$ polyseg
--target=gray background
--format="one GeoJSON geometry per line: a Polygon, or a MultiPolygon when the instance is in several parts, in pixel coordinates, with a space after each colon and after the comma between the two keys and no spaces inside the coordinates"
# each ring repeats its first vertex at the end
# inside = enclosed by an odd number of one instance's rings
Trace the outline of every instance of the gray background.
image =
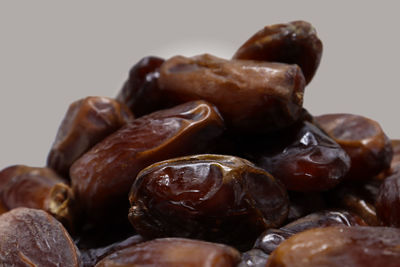
{"type": "Polygon", "coordinates": [[[396,2],[370,1],[276,1],[73,1],[0,1],[0,120],[1,124],[0,147],[0,168],[13,164],[44,165],[48,152],[68,105],[73,101],[89,95],[115,96],[126,78],[131,66],[145,55],[171,56],[176,54],[191,55],[207,52],[223,57],[230,57],[247,38],[266,25],[302,19],[309,21],[315,26],[324,44],[324,50],[320,67],[314,79],[306,89],[304,106],[314,114],[341,112],[361,114],[379,121],[391,138],[400,138],[400,127],[398,122],[400,42],[399,31],[400,19],[396,2]]]}

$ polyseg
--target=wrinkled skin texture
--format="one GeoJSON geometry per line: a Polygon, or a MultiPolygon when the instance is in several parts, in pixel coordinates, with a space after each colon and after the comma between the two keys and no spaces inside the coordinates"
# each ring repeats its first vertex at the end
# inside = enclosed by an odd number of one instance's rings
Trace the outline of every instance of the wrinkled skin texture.
{"type": "Polygon", "coordinates": [[[78,250],[73,243],[68,233],[59,222],[46,212],[40,210],[24,208],[16,208],[0,216],[0,266],[36,266],[57,267],[61,265],[67,267],[76,267],[81,266],[80,255],[78,250]]]}
{"type": "Polygon", "coordinates": [[[297,64],[302,70],[307,84],[311,81],[319,65],[323,48],[322,42],[318,37],[314,28],[310,23],[303,21],[294,21],[289,23],[266,26],[255,34],[240,47],[233,57],[235,59],[257,60],[260,61],[279,62],[291,64],[297,64]]]}
{"type": "Polygon", "coordinates": [[[112,244],[105,247],[97,248],[86,250],[81,250],[82,255],[81,258],[83,263],[83,267],[91,267],[98,263],[101,260],[107,256],[119,250],[133,246],[138,244],[144,242],[144,238],[139,235],[135,235],[126,239],[112,244]]]}
{"type": "Polygon", "coordinates": [[[381,182],[382,181],[376,180],[371,180],[361,183],[351,182],[342,184],[333,190],[326,194],[327,201],[332,208],[342,208],[350,211],[356,214],[362,218],[368,225],[373,226],[377,226],[382,225],[377,215],[375,204],[381,182]]]}
{"type": "Polygon", "coordinates": [[[117,100],[127,105],[137,117],[139,117],[157,110],[166,107],[165,102],[158,87],[159,69],[164,60],[160,58],[152,56],[148,56],[143,58],[131,68],[128,79],[119,93],[118,92],[117,100]]]}
{"type": "MultiPolygon", "coordinates": [[[[283,182],[288,190],[298,191],[303,192],[322,191],[330,189],[336,186],[345,176],[350,166],[350,159],[344,150],[334,141],[315,126],[308,122],[304,122],[280,136],[282,142],[276,142],[268,146],[257,148],[265,151],[259,152],[258,165],[269,172],[275,177],[283,182]]],[[[274,142],[274,140],[269,141],[274,142]]]]}
{"type": "Polygon", "coordinates": [[[398,267],[400,260],[400,229],[381,227],[337,227],[317,228],[306,231],[293,236],[281,244],[270,256],[268,260],[267,267],[284,267],[288,266],[293,267],[322,267],[381,267],[398,267]]]}
{"type": "Polygon", "coordinates": [[[193,100],[203,99],[216,105],[226,121],[228,128],[241,132],[268,132],[278,130],[291,124],[301,116],[305,81],[299,66],[276,63],[269,63],[240,60],[226,60],[205,54],[189,58],[181,56],[176,56],[167,60],[160,68],[159,86],[165,97],[173,103],[180,103],[193,100]]]}
{"type": "Polygon", "coordinates": [[[377,122],[359,115],[347,114],[325,114],[327,115],[316,116],[315,119],[319,126],[331,136],[347,153],[351,159],[351,166],[345,180],[363,180],[371,178],[386,169],[390,167],[393,152],[390,140],[385,134],[380,126],[377,122]]]}
{"type": "Polygon", "coordinates": [[[240,255],[238,251],[228,246],[201,241],[178,238],[167,238],[163,239],[158,239],[147,242],[120,250],[108,256],[98,263],[95,267],[112,267],[135,266],[158,266],[173,267],[177,266],[186,267],[234,267],[240,261],[240,255]]]}
{"type": "Polygon", "coordinates": [[[400,171],[398,170],[390,176],[385,179],[380,186],[378,196],[376,202],[376,210],[378,214],[378,217],[382,220],[384,224],[389,226],[400,227],[400,171]]]}
{"type": "Polygon", "coordinates": [[[129,219],[137,231],[142,235],[149,238],[170,236],[187,237],[230,244],[240,249],[248,247],[264,229],[279,226],[286,218],[288,210],[288,200],[286,190],[269,174],[246,160],[232,156],[216,155],[197,155],[173,159],[151,165],[140,173],[132,187],[129,197],[132,206],[129,213],[129,219]]]}
{"type": "Polygon", "coordinates": [[[110,134],[117,130],[129,121],[133,119],[133,115],[125,105],[106,97],[99,97],[89,97],[73,102],[70,106],[61,124],[57,133],[56,138],[52,146],[47,159],[47,165],[63,176],[68,177],[69,173],[69,169],[74,161],[96,144],[110,134]]]}
{"type": "Polygon", "coordinates": [[[66,226],[70,229],[73,227],[74,215],[74,197],[71,188],[67,185],[65,180],[59,176],[52,170],[48,168],[31,167],[23,165],[14,165],[4,169],[0,173],[0,200],[5,211],[20,207],[32,208],[45,210],[54,216],[66,226]]]}
{"type": "MultiPolygon", "coordinates": [[[[222,119],[215,107],[203,101],[193,101],[170,109],[162,110],[134,120],[96,145],[73,164],[70,170],[72,186],[81,207],[91,219],[110,217],[109,214],[119,209],[125,215],[128,207],[127,196],[130,188],[140,170],[153,163],[173,157],[196,153],[206,150],[208,145],[224,131],[224,125],[222,119]]],[[[119,218],[127,218],[123,216],[119,218]]]]}
{"type": "Polygon", "coordinates": [[[339,211],[323,211],[310,214],[304,217],[290,223],[284,226],[279,229],[270,229],[263,233],[257,240],[254,246],[254,248],[262,250],[265,254],[271,254],[283,241],[296,234],[313,228],[335,226],[335,225],[354,226],[366,226],[366,224],[361,218],[356,215],[346,211],[339,211]]]}

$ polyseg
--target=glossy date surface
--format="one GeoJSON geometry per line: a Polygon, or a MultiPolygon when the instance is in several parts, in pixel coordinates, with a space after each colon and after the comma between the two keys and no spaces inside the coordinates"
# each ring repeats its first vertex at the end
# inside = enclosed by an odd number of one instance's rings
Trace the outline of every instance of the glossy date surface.
{"type": "Polygon", "coordinates": [[[170,236],[187,237],[231,244],[237,247],[246,247],[266,228],[279,226],[286,218],[288,210],[288,200],[286,191],[282,185],[266,172],[243,159],[231,156],[215,155],[196,155],[164,161],[154,164],[145,169],[140,173],[132,187],[129,197],[132,206],[129,213],[129,219],[137,231],[145,237],[159,237],[170,236]]]}

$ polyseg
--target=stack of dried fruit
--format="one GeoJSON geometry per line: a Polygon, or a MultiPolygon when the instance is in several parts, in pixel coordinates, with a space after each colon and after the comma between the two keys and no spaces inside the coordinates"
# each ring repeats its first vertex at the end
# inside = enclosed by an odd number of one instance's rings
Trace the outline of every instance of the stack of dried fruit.
{"type": "Polygon", "coordinates": [[[0,171],[0,214],[0,266],[289,266],[400,266],[400,217],[400,141],[389,140],[377,122],[361,116],[346,114],[311,115],[303,107],[304,88],[312,80],[321,59],[322,44],[311,24],[301,21],[267,26],[244,43],[230,61],[206,54],[189,58],[178,56],[165,60],[154,57],[145,57],[131,69],[128,79],[116,98],[88,97],[71,104],[48,156],[46,169],[19,165],[11,166],[0,171]]]}

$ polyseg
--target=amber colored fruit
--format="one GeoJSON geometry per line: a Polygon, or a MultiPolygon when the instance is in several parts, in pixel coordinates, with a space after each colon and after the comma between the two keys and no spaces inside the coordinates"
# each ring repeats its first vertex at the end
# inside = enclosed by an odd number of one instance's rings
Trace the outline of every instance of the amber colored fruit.
{"type": "Polygon", "coordinates": [[[311,81],[319,65],[323,49],[322,42],[318,37],[314,28],[310,23],[303,21],[294,21],[289,23],[266,26],[261,30],[256,33],[240,47],[233,57],[235,59],[257,60],[261,61],[278,62],[293,64],[297,64],[302,70],[307,84],[311,81]]]}
{"type": "Polygon", "coordinates": [[[333,226],[337,225],[352,226],[366,226],[366,224],[361,218],[356,215],[346,211],[342,210],[332,211],[326,210],[324,211],[317,212],[308,215],[290,223],[278,229],[270,229],[264,232],[257,240],[254,246],[257,249],[261,249],[264,253],[269,254],[273,252],[283,241],[296,234],[313,228],[333,226]]]}
{"type": "Polygon", "coordinates": [[[159,68],[164,61],[162,58],[151,56],[143,58],[131,68],[128,79],[124,84],[122,88],[119,92],[116,98],[119,101],[126,104],[137,117],[139,117],[168,106],[165,101],[158,86],[159,68]]]}
{"type": "Polygon", "coordinates": [[[96,248],[85,250],[81,250],[81,258],[83,263],[83,267],[91,267],[98,263],[101,260],[107,256],[119,250],[133,246],[138,244],[144,242],[144,238],[139,235],[135,235],[128,238],[109,245],[104,247],[96,248]]]}
{"type": "Polygon", "coordinates": [[[159,86],[165,97],[171,102],[180,103],[193,100],[203,99],[217,106],[224,118],[228,127],[241,132],[264,132],[273,131],[288,126],[298,119],[302,112],[303,94],[305,84],[303,74],[298,66],[279,63],[270,63],[241,60],[227,60],[206,54],[190,58],[181,56],[176,56],[167,60],[160,68],[159,86]]]}
{"type": "Polygon", "coordinates": [[[49,214],[41,210],[22,208],[16,208],[0,216],[0,266],[44,266],[48,267],[57,266],[72,266],[76,267],[81,266],[80,256],[79,252],[68,233],[61,224],[49,214]]]}
{"type": "Polygon", "coordinates": [[[129,190],[137,175],[143,168],[153,163],[173,157],[180,156],[206,151],[211,142],[223,133],[224,127],[223,121],[215,107],[203,101],[194,101],[168,109],[159,111],[139,118],[132,121],[125,126],[96,145],[73,164],[70,171],[73,190],[76,194],[77,200],[87,216],[93,218],[106,217],[117,209],[121,209],[124,215],[129,204],[127,197],[129,190]]]}
{"type": "Polygon", "coordinates": [[[318,228],[309,230],[293,236],[281,244],[270,256],[268,260],[267,267],[301,267],[359,267],[398,267],[400,262],[400,229],[384,227],[336,227],[318,228]]]}
{"type": "Polygon", "coordinates": [[[379,218],[384,224],[389,226],[400,227],[400,170],[397,170],[390,176],[385,179],[380,186],[379,191],[376,202],[376,209],[379,218]]]}
{"type": "Polygon", "coordinates": [[[95,267],[112,267],[135,266],[161,266],[170,267],[174,266],[189,267],[234,267],[240,261],[240,255],[238,251],[228,246],[196,240],[177,238],[167,238],[163,239],[158,239],[147,242],[120,250],[108,256],[98,263],[95,267]]]}
{"type": "Polygon", "coordinates": [[[65,177],[69,177],[69,169],[73,162],[77,160],[80,156],[104,138],[118,129],[129,121],[133,119],[133,115],[126,106],[110,98],[109,97],[88,97],[74,102],[70,105],[66,114],[59,128],[54,142],[48,155],[47,161],[47,165],[54,170],[65,177]]]}
{"type": "Polygon", "coordinates": [[[71,189],[67,184],[65,180],[59,176],[52,170],[48,168],[30,167],[23,165],[14,165],[3,169],[0,173],[0,201],[5,211],[20,207],[40,209],[47,211],[69,228],[73,227],[74,215],[74,197],[71,189]]]}
{"type": "Polygon", "coordinates": [[[324,130],[347,152],[351,159],[351,167],[345,179],[356,180],[364,180],[372,177],[384,170],[390,167],[391,159],[392,161],[393,152],[390,139],[385,134],[380,126],[377,122],[362,116],[350,114],[325,114],[327,115],[316,116],[315,119],[319,126],[324,130]]]}
{"type": "Polygon", "coordinates": [[[282,134],[281,140],[288,139],[285,141],[278,142],[270,147],[259,147],[262,151],[258,160],[258,165],[269,172],[275,177],[283,182],[288,190],[298,191],[303,192],[322,191],[330,189],[339,184],[346,174],[350,166],[350,161],[349,157],[343,149],[333,140],[314,125],[308,122],[304,122],[297,128],[282,134]]]}
{"type": "Polygon", "coordinates": [[[354,182],[344,183],[339,186],[325,195],[329,203],[332,208],[342,208],[350,211],[360,216],[368,225],[373,226],[377,226],[382,225],[378,217],[376,212],[375,203],[378,193],[379,187],[382,181],[376,180],[369,180],[369,181],[358,183],[354,182]]]}
{"type": "Polygon", "coordinates": [[[288,210],[288,201],[286,189],[269,174],[246,160],[234,156],[216,155],[199,155],[177,158],[153,164],[139,173],[129,195],[129,199],[132,206],[129,213],[129,218],[138,233],[146,237],[166,237],[170,236],[187,237],[230,244],[241,249],[253,243],[255,239],[264,229],[279,226],[286,218],[288,210]]]}

